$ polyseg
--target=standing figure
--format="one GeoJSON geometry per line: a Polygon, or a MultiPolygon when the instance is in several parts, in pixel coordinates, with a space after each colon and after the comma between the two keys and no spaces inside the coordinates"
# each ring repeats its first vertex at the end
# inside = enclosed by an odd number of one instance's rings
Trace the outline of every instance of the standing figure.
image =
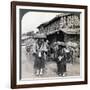
{"type": "Polygon", "coordinates": [[[44,43],[43,39],[39,39],[37,43],[36,44],[36,51],[34,65],[35,73],[37,76],[42,75],[43,75],[45,66],[44,52],[43,48],[44,44],[42,43],[44,43]]]}
{"type": "Polygon", "coordinates": [[[26,55],[29,55],[30,53],[30,46],[26,46],[26,55]]]}
{"type": "Polygon", "coordinates": [[[58,55],[56,60],[57,64],[57,74],[60,76],[65,76],[66,68],[66,59],[64,49],[64,47],[60,45],[58,51],[58,55]]]}

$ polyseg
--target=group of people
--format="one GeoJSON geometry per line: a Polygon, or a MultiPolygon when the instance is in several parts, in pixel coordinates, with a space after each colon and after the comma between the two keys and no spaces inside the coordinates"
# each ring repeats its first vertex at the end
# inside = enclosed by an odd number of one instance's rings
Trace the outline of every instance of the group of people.
{"type": "Polygon", "coordinates": [[[48,54],[50,56],[49,54],[52,54],[50,53],[51,51],[52,48],[53,50],[53,55],[54,53],[53,61],[55,61],[57,65],[57,75],[60,76],[65,76],[66,70],[66,64],[70,56],[69,51],[65,45],[59,44],[55,44],[53,47],[53,48],[50,47],[49,42],[48,40],[41,39],[37,39],[34,44],[33,47],[33,55],[35,59],[34,60],[34,66],[35,74],[36,76],[40,76],[44,74],[45,68],[45,64],[48,58],[48,54]]]}

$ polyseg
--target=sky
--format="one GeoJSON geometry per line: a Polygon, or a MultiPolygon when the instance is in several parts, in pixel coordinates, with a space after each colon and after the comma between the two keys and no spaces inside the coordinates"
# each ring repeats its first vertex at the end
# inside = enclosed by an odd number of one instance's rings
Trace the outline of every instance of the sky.
{"type": "Polygon", "coordinates": [[[46,12],[28,12],[23,16],[22,20],[21,24],[22,22],[22,34],[27,32],[34,31],[34,32],[38,31],[37,27],[41,24],[50,20],[56,16],[57,15],[61,13],[54,13],[50,12],[52,13],[46,12]]]}

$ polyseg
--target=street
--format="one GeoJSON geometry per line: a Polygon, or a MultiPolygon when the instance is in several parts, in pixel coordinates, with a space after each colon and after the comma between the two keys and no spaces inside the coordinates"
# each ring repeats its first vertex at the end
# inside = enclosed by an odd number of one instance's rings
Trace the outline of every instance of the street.
{"type": "MultiPolygon", "coordinates": [[[[33,66],[34,62],[34,58],[31,53],[30,53],[26,55],[26,53],[25,46],[22,46],[21,61],[21,78],[23,79],[32,78],[39,77],[34,75],[34,70],[33,66]]],[[[47,62],[46,61],[45,71],[44,75],[40,77],[43,77],[41,78],[46,77],[58,77],[57,72],[56,74],[57,70],[57,66],[55,62],[51,61],[47,62]]],[[[80,74],[80,64],[78,63],[73,64],[67,63],[67,69],[66,76],[79,76],[80,74]]]]}

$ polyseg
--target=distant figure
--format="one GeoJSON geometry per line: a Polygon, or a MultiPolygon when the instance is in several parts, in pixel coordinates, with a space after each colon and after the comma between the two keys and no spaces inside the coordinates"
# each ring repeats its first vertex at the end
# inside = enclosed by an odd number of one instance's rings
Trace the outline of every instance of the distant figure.
{"type": "Polygon", "coordinates": [[[73,56],[74,54],[74,49],[71,47],[69,47],[70,51],[70,56],[69,60],[72,65],[74,62],[73,56]]]}
{"type": "Polygon", "coordinates": [[[29,55],[30,53],[30,46],[26,46],[26,55],[29,55]]]}
{"type": "Polygon", "coordinates": [[[68,46],[65,48],[64,48],[66,59],[68,63],[72,63],[73,65],[73,48],[72,48],[68,46]]]}

